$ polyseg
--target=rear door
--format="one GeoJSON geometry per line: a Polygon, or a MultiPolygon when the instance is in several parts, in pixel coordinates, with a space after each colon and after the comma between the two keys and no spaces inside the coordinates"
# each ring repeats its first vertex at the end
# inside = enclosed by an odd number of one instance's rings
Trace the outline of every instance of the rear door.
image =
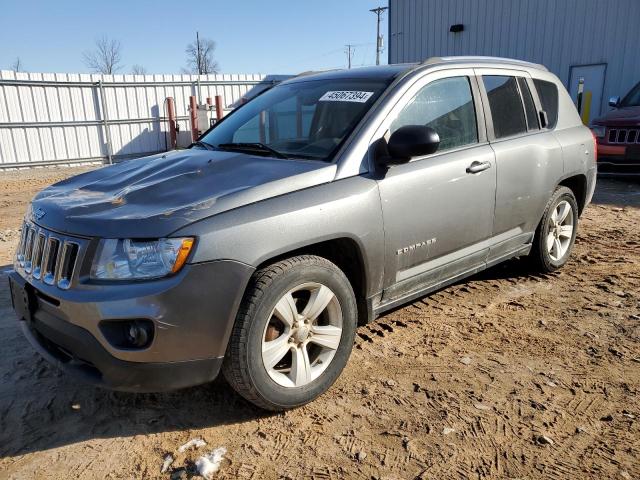
{"type": "Polygon", "coordinates": [[[477,84],[471,69],[461,69],[428,74],[417,81],[405,94],[379,128],[373,141],[382,143],[396,130],[405,125],[428,125],[440,135],[441,142],[438,151],[431,155],[413,159],[408,163],[389,167],[378,181],[383,213],[385,236],[385,300],[392,300],[483,264],[488,252],[487,241],[492,232],[496,179],[493,152],[487,142],[477,84]],[[468,170],[474,164],[480,168],[468,170]]]}
{"type": "Polygon", "coordinates": [[[541,127],[537,95],[533,95],[534,88],[529,74],[523,71],[500,69],[476,69],[487,120],[487,134],[496,158],[497,184],[495,214],[492,231],[492,241],[488,261],[492,262],[509,255],[531,241],[535,230],[558,178],[562,176],[563,168],[561,147],[551,131],[541,127]]]}

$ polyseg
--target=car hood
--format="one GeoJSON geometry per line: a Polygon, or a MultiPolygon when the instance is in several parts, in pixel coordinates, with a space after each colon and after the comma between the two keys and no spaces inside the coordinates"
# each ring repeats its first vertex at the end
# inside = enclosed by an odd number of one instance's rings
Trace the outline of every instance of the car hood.
{"type": "Polygon", "coordinates": [[[190,149],[123,162],[79,175],[50,186],[37,194],[32,203],[31,215],[35,222],[47,228],[71,234],[109,238],[140,238],[163,237],[195,221],[235,208],[269,198],[332,181],[335,177],[336,165],[318,161],[281,159],[230,152],[190,149]]]}
{"type": "Polygon", "coordinates": [[[598,118],[592,122],[594,125],[611,126],[636,126],[640,125],[640,107],[635,106],[631,107],[624,107],[615,109],[598,118]]]}

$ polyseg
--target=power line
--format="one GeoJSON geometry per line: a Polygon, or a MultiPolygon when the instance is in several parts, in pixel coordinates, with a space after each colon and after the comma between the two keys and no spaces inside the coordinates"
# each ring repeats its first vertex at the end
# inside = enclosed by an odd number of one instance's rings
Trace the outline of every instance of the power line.
{"type": "Polygon", "coordinates": [[[376,46],[376,65],[380,65],[380,55],[382,48],[382,38],[380,34],[380,25],[381,15],[384,11],[388,9],[388,7],[379,7],[369,10],[377,15],[377,23],[376,46]]]}
{"type": "MultiPolygon", "coordinates": [[[[304,58],[300,58],[284,64],[281,64],[271,67],[274,70],[293,67],[295,65],[296,69],[302,63],[315,60],[345,52],[346,52],[345,47],[341,47],[304,58]]],[[[356,47],[369,47],[374,45],[374,42],[364,42],[366,43],[350,44],[354,52],[356,47]]],[[[344,64],[342,65],[337,65],[333,67],[322,66],[323,69],[334,68],[344,68],[344,64]]],[[[352,64],[355,64],[355,53],[352,56],[352,64]]]]}

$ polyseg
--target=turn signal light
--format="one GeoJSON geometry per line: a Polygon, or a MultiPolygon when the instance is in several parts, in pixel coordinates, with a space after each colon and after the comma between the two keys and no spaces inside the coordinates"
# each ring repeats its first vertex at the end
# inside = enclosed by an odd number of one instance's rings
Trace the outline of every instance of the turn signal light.
{"type": "Polygon", "coordinates": [[[178,272],[183,266],[186,261],[194,243],[194,238],[184,238],[178,252],[174,265],[172,269],[172,273],[178,272]]]}

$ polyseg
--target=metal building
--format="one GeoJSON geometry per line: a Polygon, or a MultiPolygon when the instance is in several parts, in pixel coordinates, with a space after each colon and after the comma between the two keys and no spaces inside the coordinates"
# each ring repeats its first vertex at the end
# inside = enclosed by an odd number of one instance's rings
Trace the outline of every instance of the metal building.
{"type": "Polygon", "coordinates": [[[543,64],[563,81],[575,100],[577,96],[579,80],[584,78],[584,91],[591,99],[586,117],[590,120],[608,111],[608,97],[625,95],[640,78],[640,0],[389,0],[389,63],[416,62],[432,56],[467,55],[485,55],[515,58],[543,64]]]}

